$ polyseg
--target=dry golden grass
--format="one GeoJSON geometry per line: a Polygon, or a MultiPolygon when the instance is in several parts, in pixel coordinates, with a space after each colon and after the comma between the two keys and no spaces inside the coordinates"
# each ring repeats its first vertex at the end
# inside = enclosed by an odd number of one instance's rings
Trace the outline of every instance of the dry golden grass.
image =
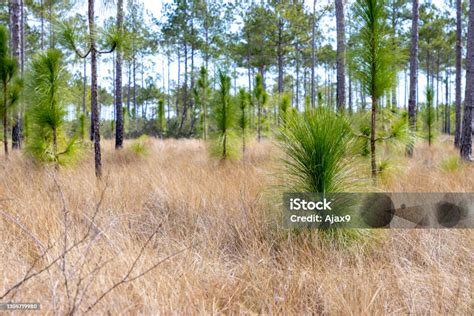
{"type": "MultiPolygon", "coordinates": [[[[71,310],[73,302],[77,303],[76,313],[83,313],[110,286],[124,277],[149,235],[159,226],[157,233],[136,264],[131,276],[135,276],[168,255],[186,249],[141,278],[118,286],[93,308],[92,313],[133,314],[208,314],[212,313],[317,314],[470,314],[474,313],[473,286],[473,247],[474,235],[472,230],[386,230],[378,243],[355,246],[349,249],[337,249],[321,243],[316,234],[286,235],[275,215],[272,198],[276,196],[272,183],[278,152],[271,143],[252,144],[246,163],[236,162],[222,163],[209,158],[202,142],[190,140],[149,140],[149,155],[140,158],[130,151],[114,152],[111,142],[105,142],[104,166],[106,175],[101,183],[95,180],[91,158],[76,166],[57,172],[36,166],[18,154],[1,163],[0,179],[0,237],[0,295],[22,278],[34,262],[36,271],[63,252],[65,204],[69,245],[82,236],[103,192],[103,199],[91,233],[93,239],[68,252],[63,270],[63,259],[59,260],[47,271],[29,280],[2,300],[20,302],[40,302],[42,314],[64,314],[71,310]],[[45,257],[39,258],[48,244],[55,244],[45,257]]],[[[445,138],[432,148],[418,146],[415,159],[397,158],[397,167],[379,183],[382,190],[407,191],[474,191],[474,165],[461,165],[456,171],[441,169],[443,159],[456,154],[445,138]]]]}

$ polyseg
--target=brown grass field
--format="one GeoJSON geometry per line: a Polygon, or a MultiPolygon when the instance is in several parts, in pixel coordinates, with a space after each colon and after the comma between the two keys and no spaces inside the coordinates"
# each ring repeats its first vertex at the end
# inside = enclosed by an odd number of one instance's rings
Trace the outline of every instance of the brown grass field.
{"type": "MultiPolygon", "coordinates": [[[[91,154],[75,166],[57,170],[37,166],[16,152],[8,161],[1,161],[0,182],[0,297],[18,282],[50,265],[49,269],[26,280],[7,294],[0,302],[36,302],[41,304],[40,314],[90,313],[95,314],[326,314],[406,314],[469,315],[474,313],[473,283],[474,231],[467,229],[384,230],[374,238],[343,249],[323,243],[316,233],[289,234],[282,228],[275,210],[275,200],[279,199],[274,176],[278,167],[278,149],[269,141],[251,146],[245,164],[239,161],[223,163],[209,157],[203,143],[195,140],[148,140],[148,156],[138,156],[128,149],[116,154],[110,141],[104,142],[104,166],[106,176],[100,182],[95,179],[91,154]],[[88,233],[86,240],[71,248],[88,233]]],[[[400,156],[380,181],[378,189],[396,191],[474,191],[474,165],[461,164],[451,168],[446,166],[457,154],[445,138],[430,148],[424,144],[417,146],[414,160],[400,156]]]]}

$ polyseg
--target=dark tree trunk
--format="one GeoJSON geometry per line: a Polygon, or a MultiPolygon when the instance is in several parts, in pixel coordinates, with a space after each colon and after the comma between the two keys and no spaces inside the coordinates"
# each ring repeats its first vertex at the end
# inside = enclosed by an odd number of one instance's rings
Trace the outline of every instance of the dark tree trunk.
{"type": "Polygon", "coordinates": [[[312,31],[311,52],[311,86],[310,84],[311,90],[311,107],[315,108],[315,74],[316,58],[315,54],[316,44],[315,40],[316,34],[316,6],[317,0],[313,0],[313,5],[312,26],[312,31]]]}
{"type": "Polygon", "coordinates": [[[353,101],[352,84],[352,78],[351,71],[349,68],[348,79],[348,85],[349,83],[348,90],[349,88],[348,95],[348,99],[349,113],[353,113],[353,101]]]}
{"type": "Polygon", "coordinates": [[[127,112],[129,116],[130,118],[131,116],[131,73],[132,75],[131,69],[131,65],[132,65],[131,61],[128,61],[128,76],[127,95],[127,112]]]}
{"type": "MultiPolygon", "coordinates": [[[[410,85],[408,110],[409,122],[410,129],[414,132],[416,129],[416,125],[417,87],[418,49],[418,28],[419,8],[419,4],[418,0],[412,0],[412,26],[411,41],[410,64],[410,85]]],[[[407,155],[411,157],[413,156],[414,144],[410,143],[407,147],[407,155]]]]}
{"type": "Polygon", "coordinates": [[[176,97],[176,106],[175,104],[176,110],[176,120],[178,123],[180,112],[180,104],[179,106],[180,101],[180,97],[181,91],[180,93],[181,87],[180,85],[181,81],[181,55],[179,47],[178,46],[177,55],[178,70],[177,79],[177,85],[176,92],[177,90],[176,97]]]}
{"type": "Polygon", "coordinates": [[[100,143],[100,118],[98,101],[97,62],[96,33],[95,25],[94,4],[94,0],[88,0],[88,14],[90,38],[91,69],[91,103],[92,121],[94,144],[94,151],[95,171],[96,177],[100,178],[102,175],[101,150],[100,143]]]}
{"type": "Polygon", "coordinates": [[[446,79],[445,83],[446,87],[446,116],[445,120],[446,124],[446,133],[451,134],[451,111],[449,105],[448,97],[449,85],[449,76],[447,68],[446,71],[446,79]]]}
{"type": "Polygon", "coordinates": [[[464,118],[462,130],[460,153],[462,159],[471,160],[472,148],[472,113],[474,106],[474,34],[474,0],[470,0],[469,13],[469,21],[467,35],[467,43],[466,66],[466,80],[464,106],[464,118]]]}
{"type": "Polygon", "coordinates": [[[299,56],[300,58],[299,51],[299,47],[297,42],[295,45],[295,51],[296,57],[295,55],[296,63],[296,84],[295,82],[296,88],[295,99],[296,109],[300,110],[299,109],[300,87],[300,63],[299,56]]]}
{"type": "MultiPolygon", "coordinates": [[[[18,69],[22,69],[21,60],[21,0],[11,0],[11,31],[12,39],[11,37],[12,47],[12,55],[15,59],[18,69]]],[[[20,112],[17,108],[14,113],[12,129],[12,149],[20,149],[21,145],[21,125],[20,112]]]]}
{"type": "Polygon", "coordinates": [[[461,74],[462,68],[461,64],[462,56],[462,42],[461,44],[462,36],[462,23],[461,18],[462,12],[461,4],[462,0],[456,0],[456,45],[455,49],[456,55],[456,62],[455,60],[456,67],[455,90],[455,135],[454,142],[456,147],[459,147],[461,142],[461,84],[461,74]]]}
{"type": "Polygon", "coordinates": [[[86,117],[87,111],[86,103],[87,87],[87,74],[86,70],[87,64],[87,60],[88,59],[84,58],[83,65],[83,86],[82,105],[82,111],[85,117],[86,117]]]}
{"type": "Polygon", "coordinates": [[[41,0],[40,3],[40,24],[41,24],[40,28],[41,32],[40,36],[41,48],[42,52],[44,49],[44,0],[41,0]]]}
{"type": "Polygon", "coordinates": [[[188,87],[187,88],[188,80],[188,55],[187,50],[188,52],[188,46],[186,42],[184,45],[184,76],[183,97],[183,109],[181,115],[181,119],[179,127],[179,131],[182,132],[186,119],[187,114],[188,100],[188,91],[187,93],[188,87]]]}
{"type": "MultiPolygon", "coordinates": [[[[167,97],[166,95],[167,103],[167,116],[168,122],[170,119],[171,106],[170,93],[170,66],[171,64],[170,55],[171,54],[167,53],[167,97]]],[[[163,91],[165,91],[164,89],[163,91]]]]}
{"type": "MultiPolygon", "coordinates": [[[[8,159],[9,150],[8,147],[8,115],[7,106],[3,106],[3,126],[4,138],[3,140],[4,144],[4,148],[5,158],[8,159]]],[[[7,82],[3,82],[3,104],[7,104],[8,88],[7,82]]]]}
{"type": "Polygon", "coordinates": [[[132,92],[133,96],[132,97],[133,105],[134,117],[136,126],[136,130],[138,130],[138,112],[136,98],[136,58],[135,51],[132,57],[132,81],[133,87],[132,92]]]}
{"type": "Polygon", "coordinates": [[[370,139],[371,161],[371,173],[372,177],[375,181],[377,175],[376,156],[376,119],[377,103],[377,99],[374,97],[372,97],[371,121],[371,130],[370,139]]]}
{"type": "MultiPolygon", "coordinates": [[[[116,70],[115,79],[115,111],[116,115],[115,148],[119,149],[123,147],[123,140],[124,126],[123,117],[122,94],[122,61],[123,59],[121,49],[117,49],[116,56],[115,66],[116,70]]],[[[117,18],[116,22],[118,31],[123,31],[123,0],[117,0],[117,18]]]]}
{"type": "Polygon", "coordinates": [[[283,53],[284,55],[283,48],[283,20],[279,17],[278,24],[278,41],[277,50],[278,72],[278,90],[279,94],[282,94],[284,90],[284,71],[283,66],[284,68],[283,62],[284,64],[283,57],[284,59],[283,53]]]}
{"type": "Polygon", "coordinates": [[[344,7],[343,0],[335,0],[336,14],[336,18],[337,40],[337,55],[336,59],[337,75],[336,101],[337,111],[344,111],[345,101],[345,30],[344,11],[344,7]]]}

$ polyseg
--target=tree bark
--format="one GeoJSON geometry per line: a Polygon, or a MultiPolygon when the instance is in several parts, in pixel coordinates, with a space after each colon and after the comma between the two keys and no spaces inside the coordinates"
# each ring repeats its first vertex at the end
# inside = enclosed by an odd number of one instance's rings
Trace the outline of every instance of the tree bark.
{"type": "MultiPolygon", "coordinates": [[[[12,45],[12,54],[19,70],[22,68],[21,61],[21,51],[20,47],[21,41],[21,0],[11,0],[11,23],[12,45]]],[[[21,124],[20,113],[19,109],[15,109],[14,113],[12,129],[12,149],[20,149],[21,145],[21,124]]]]}
{"type": "Polygon", "coordinates": [[[376,140],[375,136],[376,132],[376,119],[377,103],[377,99],[373,96],[372,95],[372,99],[371,120],[371,133],[370,138],[371,160],[371,173],[372,177],[375,181],[377,175],[376,158],[376,140]]]}
{"type": "Polygon", "coordinates": [[[335,0],[336,14],[337,45],[337,55],[336,59],[337,75],[336,101],[337,111],[344,111],[345,101],[345,30],[344,11],[344,7],[343,0],[335,0]]]}
{"type": "Polygon", "coordinates": [[[88,0],[88,15],[90,39],[91,68],[91,102],[92,124],[94,143],[94,149],[95,173],[97,178],[101,178],[102,174],[101,152],[100,141],[100,117],[98,103],[97,60],[96,34],[95,23],[94,0],[88,0]]]}
{"type": "Polygon", "coordinates": [[[3,138],[4,144],[4,148],[5,158],[8,159],[9,150],[8,147],[8,110],[7,112],[8,107],[6,105],[7,104],[8,88],[7,82],[3,82],[3,103],[5,106],[3,108],[3,124],[4,140],[3,138]]]}
{"type": "MultiPolygon", "coordinates": [[[[408,106],[409,126],[413,133],[416,129],[416,125],[417,87],[418,49],[418,30],[419,8],[419,0],[412,0],[412,26],[411,41],[410,64],[410,82],[409,101],[408,106]]],[[[411,142],[407,147],[407,154],[410,158],[413,156],[414,144],[411,142]]]]}
{"type": "MultiPolygon", "coordinates": [[[[115,68],[116,66],[115,89],[115,105],[116,119],[115,144],[115,148],[119,149],[123,147],[123,140],[124,126],[123,117],[122,94],[122,66],[123,58],[121,49],[118,49],[116,53],[115,68]]],[[[123,0],[117,0],[117,19],[116,21],[119,32],[123,31],[123,0]]]]}
{"type": "Polygon", "coordinates": [[[454,142],[456,147],[460,147],[461,137],[461,81],[461,77],[462,65],[461,67],[462,58],[461,53],[462,55],[462,23],[461,18],[462,12],[461,4],[462,0],[456,0],[456,45],[455,49],[456,53],[456,67],[455,90],[455,135],[454,142]]]}
{"type": "Polygon", "coordinates": [[[466,66],[466,80],[464,106],[464,117],[461,140],[460,154],[463,159],[467,160],[471,160],[472,148],[472,113],[474,106],[474,34],[474,0],[470,0],[469,15],[469,21],[467,35],[467,43],[466,66]]]}
{"type": "Polygon", "coordinates": [[[296,84],[295,82],[296,87],[295,100],[296,109],[300,110],[299,109],[300,87],[300,61],[299,46],[297,42],[295,45],[296,73],[296,84]]]}
{"type": "Polygon", "coordinates": [[[279,94],[282,94],[284,90],[284,82],[283,57],[283,26],[283,22],[282,18],[278,18],[278,39],[277,50],[278,72],[278,90],[279,94]]]}
{"type": "Polygon", "coordinates": [[[315,53],[316,45],[315,41],[316,31],[316,6],[317,0],[313,0],[313,5],[312,26],[312,31],[311,52],[311,89],[310,93],[311,97],[311,107],[315,108],[315,72],[316,60],[315,53]]]}
{"type": "Polygon", "coordinates": [[[87,113],[86,101],[87,89],[87,74],[86,70],[87,64],[87,60],[88,59],[84,58],[83,65],[83,87],[82,106],[82,110],[85,117],[87,113]]]}

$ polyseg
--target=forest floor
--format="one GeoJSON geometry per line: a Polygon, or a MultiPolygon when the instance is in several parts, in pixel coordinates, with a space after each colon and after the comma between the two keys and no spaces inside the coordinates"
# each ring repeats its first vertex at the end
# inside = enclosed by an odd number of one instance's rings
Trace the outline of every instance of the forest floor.
{"type": "MultiPolygon", "coordinates": [[[[203,143],[195,140],[148,140],[148,155],[138,156],[128,148],[115,154],[112,141],[104,141],[104,179],[99,183],[94,177],[92,159],[86,159],[74,166],[57,171],[38,167],[16,152],[7,162],[0,162],[0,297],[17,282],[48,265],[50,269],[27,280],[0,301],[41,303],[41,313],[85,312],[90,306],[92,313],[133,314],[175,313],[180,314],[241,313],[288,314],[304,313],[327,314],[472,314],[474,310],[473,285],[474,233],[472,229],[450,229],[384,230],[376,239],[358,243],[346,249],[331,247],[319,240],[316,233],[291,235],[284,231],[275,214],[276,185],[274,176],[278,171],[279,150],[270,141],[250,146],[245,164],[239,161],[223,163],[209,157],[203,143]],[[148,244],[148,237],[155,232],[148,244]]],[[[474,190],[474,164],[458,164],[449,139],[442,138],[429,148],[426,144],[418,144],[413,160],[399,155],[380,180],[379,189],[390,191],[457,192],[474,190]]]]}

